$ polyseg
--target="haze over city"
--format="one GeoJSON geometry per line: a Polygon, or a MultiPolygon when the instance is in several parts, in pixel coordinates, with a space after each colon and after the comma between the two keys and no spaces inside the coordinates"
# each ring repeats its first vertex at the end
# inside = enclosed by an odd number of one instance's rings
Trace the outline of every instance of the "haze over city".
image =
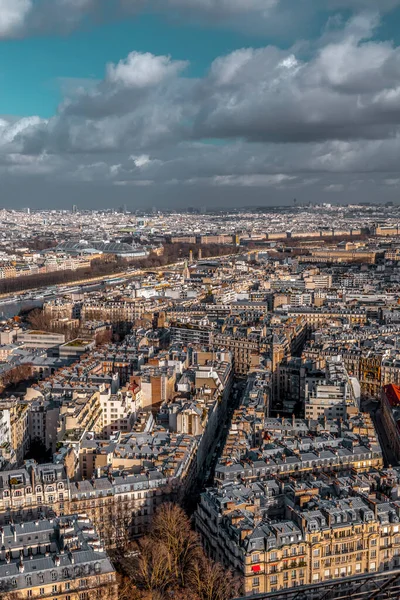
{"type": "Polygon", "coordinates": [[[105,208],[127,203],[132,209],[150,205],[180,207],[189,205],[230,206],[290,203],[294,199],[317,202],[388,201],[397,199],[400,180],[398,176],[399,142],[398,80],[400,71],[399,32],[400,2],[393,0],[194,0],[0,0],[1,65],[0,138],[1,205],[8,207],[66,208],[74,201],[84,208],[105,208]]]}

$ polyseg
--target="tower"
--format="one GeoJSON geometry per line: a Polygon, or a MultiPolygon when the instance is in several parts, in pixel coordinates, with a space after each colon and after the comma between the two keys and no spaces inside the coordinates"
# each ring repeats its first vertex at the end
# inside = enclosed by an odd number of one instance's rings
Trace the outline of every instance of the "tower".
{"type": "Polygon", "coordinates": [[[190,278],[190,272],[188,267],[188,263],[186,259],[184,263],[184,268],[182,274],[183,279],[185,280],[190,278]]]}

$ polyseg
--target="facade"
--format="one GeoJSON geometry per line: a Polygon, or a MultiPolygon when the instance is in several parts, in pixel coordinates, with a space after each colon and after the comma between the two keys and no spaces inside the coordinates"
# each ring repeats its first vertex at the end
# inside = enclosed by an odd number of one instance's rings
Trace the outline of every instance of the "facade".
{"type": "Polygon", "coordinates": [[[381,413],[382,421],[389,446],[394,455],[399,462],[400,458],[400,388],[394,384],[390,384],[382,387],[381,402],[381,413]]]}
{"type": "MultiPolygon", "coordinates": [[[[354,577],[364,574],[398,569],[400,565],[400,540],[399,509],[396,501],[391,502],[374,491],[387,482],[392,473],[383,473],[370,476],[346,475],[338,479],[326,477],[303,480],[258,482],[248,485],[237,483],[204,492],[196,514],[196,526],[210,555],[238,573],[242,579],[246,595],[278,592],[301,586],[354,577]]],[[[396,498],[398,491],[397,474],[393,490],[396,498]]]]}
{"type": "Polygon", "coordinates": [[[19,401],[15,397],[8,400],[0,400],[0,414],[2,414],[3,426],[3,432],[7,428],[8,432],[5,442],[10,444],[11,448],[10,450],[13,458],[13,462],[17,465],[21,464],[25,455],[29,448],[30,443],[29,426],[29,404],[19,401]]]}
{"type": "Polygon", "coordinates": [[[23,331],[17,334],[17,341],[23,343],[26,348],[41,348],[46,349],[58,346],[65,342],[65,337],[63,334],[51,333],[44,331],[29,330],[27,331],[23,331]]]}
{"type": "Polygon", "coordinates": [[[329,419],[335,419],[346,418],[348,414],[354,414],[359,412],[361,391],[359,383],[357,379],[349,376],[343,364],[341,357],[334,357],[326,360],[325,375],[324,379],[306,377],[305,384],[305,419],[317,419],[323,416],[329,419]]]}
{"type": "Polygon", "coordinates": [[[4,525],[1,530],[2,555],[0,565],[0,585],[3,590],[20,598],[37,598],[50,597],[56,600],[87,600],[101,597],[116,600],[118,596],[115,570],[103,547],[101,542],[89,520],[85,517],[65,516],[57,518],[44,519],[17,524],[4,525]]]}

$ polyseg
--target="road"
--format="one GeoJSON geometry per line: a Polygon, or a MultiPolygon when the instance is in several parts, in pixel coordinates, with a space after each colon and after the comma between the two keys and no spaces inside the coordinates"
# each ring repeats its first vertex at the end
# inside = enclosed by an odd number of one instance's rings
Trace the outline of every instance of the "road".
{"type": "Polygon", "coordinates": [[[377,430],[378,437],[382,450],[385,466],[388,467],[389,465],[397,467],[398,463],[392,450],[388,442],[386,434],[384,425],[382,421],[381,414],[380,405],[378,402],[366,401],[362,404],[362,409],[370,414],[375,426],[376,432],[377,430]]]}
{"type": "MultiPolygon", "coordinates": [[[[132,278],[149,273],[169,270],[175,267],[183,266],[184,263],[181,259],[180,261],[162,266],[135,270],[132,266],[124,272],[116,273],[104,274],[100,276],[91,278],[81,279],[69,282],[54,285],[42,286],[35,288],[30,288],[0,295],[0,299],[6,300],[9,298],[13,298],[29,293],[35,294],[45,289],[58,286],[67,287],[74,287],[78,285],[93,284],[107,279],[132,278]]],[[[219,258],[223,258],[225,259],[233,257],[237,255],[220,255],[222,256],[209,257],[202,259],[201,262],[213,261],[219,258]]],[[[255,251],[241,253],[244,255],[250,254],[255,251]]]]}

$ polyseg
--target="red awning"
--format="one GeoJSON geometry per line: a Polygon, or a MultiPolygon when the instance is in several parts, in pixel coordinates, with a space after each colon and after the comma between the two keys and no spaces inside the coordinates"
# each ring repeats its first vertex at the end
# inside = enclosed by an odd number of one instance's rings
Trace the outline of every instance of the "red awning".
{"type": "Polygon", "coordinates": [[[253,565],[252,567],[252,571],[255,572],[259,572],[261,569],[260,565],[253,565]]]}

